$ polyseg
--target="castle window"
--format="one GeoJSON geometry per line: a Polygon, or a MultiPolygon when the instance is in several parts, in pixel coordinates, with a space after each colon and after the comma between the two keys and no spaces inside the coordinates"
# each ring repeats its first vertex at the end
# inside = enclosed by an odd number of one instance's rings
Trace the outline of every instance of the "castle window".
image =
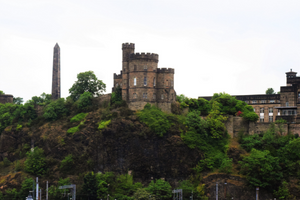
{"type": "Polygon", "coordinates": [[[289,105],[289,102],[286,102],[286,107],[290,106],[289,105]]]}
{"type": "Polygon", "coordinates": [[[118,87],[118,83],[117,82],[116,87],[118,87]]]}
{"type": "Polygon", "coordinates": [[[273,116],[269,116],[269,122],[273,122],[273,116]]]}
{"type": "Polygon", "coordinates": [[[143,98],[146,99],[147,99],[147,93],[143,93],[143,98]]]}
{"type": "Polygon", "coordinates": [[[260,108],[260,113],[264,113],[264,108],[260,108]]]}
{"type": "Polygon", "coordinates": [[[261,103],[264,104],[266,103],[266,100],[261,100],[261,103]]]}
{"type": "Polygon", "coordinates": [[[147,77],[144,77],[144,86],[147,86],[147,77]]]}
{"type": "Polygon", "coordinates": [[[156,98],[156,94],[154,92],[153,97],[154,101],[156,98]]]}
{"type": "Polygon", "coordinates": [[[133,93],[133,99],[136,99],[137,98],[137,94],[135,93],[133,93]]]}
{"type": "Polygon", "coordinates": [[[154,76],[153,83],[154,88],[156,85],[156,78],[154,76]]]}
{"type": "Polygon", "coordinates": [[[275,103],[275,100],[270,100],[270,103],[275,103]]]}
{"type": "Polygon", "coordinates": [[[257,100],[252,100],[252,104],[256,104],[257,102],[257,100]]]}
{"type": "Polygon", "coordinates": [[[144,71],[147,71],[147,65],[144,65],[144,71]]]}
{"type": "Polygon", "coordinates": [[[161,99],[164,99],[164,95],[162,93],[161,95],[161,99]]]}
{"type": "Polygon", "coordinates": [[[134,77],[134,86],[136,86],[136,77],[134,77]]]}
{"type": "Polygon", "coordinates": [[[134,71],[138,70],[137,69],[137,66],[135,64],[134,66],[134,71]]]}
{"type": "Polygon", "coordinates": [[[269,108],[269,113],[273,113],[273,108],[269,108]]]}

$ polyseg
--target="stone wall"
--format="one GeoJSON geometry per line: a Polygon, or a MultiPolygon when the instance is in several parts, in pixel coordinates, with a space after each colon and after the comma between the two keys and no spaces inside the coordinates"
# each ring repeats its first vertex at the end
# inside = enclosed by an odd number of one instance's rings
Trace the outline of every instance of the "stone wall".
{"type": "Polygon", "coordinates": [[[7,103],[13,103],[13,95],[0,95],[0,103],[4,104],[7,103]]]}

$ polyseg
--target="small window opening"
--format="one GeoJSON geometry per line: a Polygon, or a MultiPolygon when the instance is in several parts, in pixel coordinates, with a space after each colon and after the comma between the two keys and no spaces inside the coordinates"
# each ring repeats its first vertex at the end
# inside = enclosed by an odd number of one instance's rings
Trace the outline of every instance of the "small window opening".
{"type": "Polygon", "coordinates": [[[147,77],[144,77],[144,86],[147,86],[147,77]]]}
{"type": "Polygon", "coordinates": [[[136,77],[134,77],[134,86],[136,86],[136,77]]]}

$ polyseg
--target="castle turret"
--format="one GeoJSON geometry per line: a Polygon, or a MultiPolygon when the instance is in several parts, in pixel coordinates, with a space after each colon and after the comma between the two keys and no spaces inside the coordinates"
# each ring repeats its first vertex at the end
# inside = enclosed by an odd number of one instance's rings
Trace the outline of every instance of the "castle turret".
{"type": "Polygon", "coordinates": [[[53,63],[53,68],[52,85],[52,99],[57,99],[61,98],[61,89],[60,70],[60,48],[57,42],[54,48],[53,63]]]}

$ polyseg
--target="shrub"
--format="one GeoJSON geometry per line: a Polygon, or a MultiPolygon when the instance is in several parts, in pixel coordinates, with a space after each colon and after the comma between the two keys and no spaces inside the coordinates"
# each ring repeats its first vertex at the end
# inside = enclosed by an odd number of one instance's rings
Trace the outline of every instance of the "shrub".
{"type": "Polygon", "coordinates": [[[18,124],[16,128],[17,132],[18,131],[22,129],[22,125],[18,124]]]}
{"type": "Polygon", "coordinates": [[[65,105],[65,100],[63,97],[52,102],[45,107],[45,113],[43,115],[44,118],[49,121],[53,121],[58,119],[69,114],[69,111],[65,105]]]}
{"type": "Polygon", "coordinates": [[[98,129],[98,130],[102,130],[106,128],[111,122],[111,120],[106,120],[108,121],[103,121],[99,122],[98,129]]]}
{"type": "Polygon", "coordinates": [[[72,170],[72,169],[74,166],[74,162],[72,154],[70,154],[64,158],[61,162],[60,167],[61,171],[65,171],[66,172],[72,170]]]}
{"type": "Polygon", "coordinates": [[[80,131],[79,126],[74,127],[70,128],[67,130],[68,135],[69,134],[73,134],[79,131],[80,131]]]}
{"type": "Polygon", "coordinates": [[[138,115],[140,121],[144,123],[155,133],[161,137],[168,131],[173,124],[168,119],[168,115],[155,106],[151,106],[148,102],[148,104],[146,104],[143,110],[137,112],[137,116],[138,115]]]}
{"type": "Polygon", "coordinates": [[[9,161],[7,157],[4,157],[3,162],[4,167],[6,167],[10,166],[11,162],[9,161]]]}
{"type": "Polygon", "coordinates": [[[71,117],[70,122],[74,123],[72,122],[78,122],[83,120],[88,114],[89,113],[80,113],[78,114],[72,118],[71,117]]]}
{"type": "Polygon", "coordinates": [[[222,172],[228,174],[232,173],[232,159],[228,158],[224,158],[219,169],[219,172],[222,172]]]}
{"type": "Polygon", "coordinates": [[[172,197],[172,192],[171,187],[169,183],[161,179],[159,179],[155,181],[152,180],[146,189],[146,190],[152,194],[154,194],[157,199],[162,199],[160,200],[169,199],[172,197]]]}
{"type": "Polygon", "coordinates": [[[27,157],[27,158],[24,164],[25,164],[25,171],[33,175],[37,175],[41,176],[45,174],[47,170],[46,160],[45,157],[43,149],[41,149],[37,147],[35,147],[33,151],[34,152],[29,151],[26,153],[27,157]]]}
{"type": "Polygon", "coordinates": [[[81,94],[78,100],[78,102],[77,107],[82,110],[87,108],[88,106],[92,105],[92,97],[93,99],[92,93],[88,92],[83,92],[85,93],[81,94]]]}
{"type": "Polygon", "coordinates": [[[15,171],[21,171],[22,168],[20,163],[18,159],[15,164],[15,171]]]}

